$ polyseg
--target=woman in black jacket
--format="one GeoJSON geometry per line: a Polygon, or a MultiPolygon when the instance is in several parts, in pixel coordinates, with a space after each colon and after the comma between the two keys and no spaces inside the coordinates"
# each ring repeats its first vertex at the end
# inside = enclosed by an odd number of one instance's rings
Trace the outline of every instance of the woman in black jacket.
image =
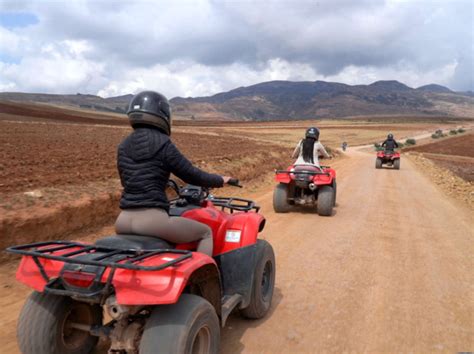
{"type": "Polygon", "coordinates": [[[189,160],[184,157],[170,139],[171,127],[171,113],[168,101],[164,96],[156,92],[147,91],[137,94],[131,101],[127,114],[134,131],[119,145],[117,163],[123,190],[120,202],[121,212],[115,224],[116,232],[120,234],[133,234],[159,237],[172,243],[186,243],[199,240],[197,251],[212,256],[213,245],[212,230],[206,225],[193,220],[181,217],[172,217],[168,216],[169,204],[165,191],[171,173],[187,183],[204,187],[222,187],[231,178],[207,173],[193,166],[189,160]]]}

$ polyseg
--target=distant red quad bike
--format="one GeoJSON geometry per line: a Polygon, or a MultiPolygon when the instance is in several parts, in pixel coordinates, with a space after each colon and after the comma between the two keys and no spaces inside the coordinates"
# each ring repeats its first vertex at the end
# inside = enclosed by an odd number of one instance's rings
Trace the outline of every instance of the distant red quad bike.
{"type": "Polygon", "coordinates": [[[276,180],[278,183],[274,190],[273,199],[273,207],[275,212],[280,213],[288,212],[295,206],[299,205],[304,206],[317,207],[318,214],[322,216],[331,216],[334,207],[336,203],[336,194],[337,190],[336,179],[336,171],[328,166],[317,167],[306,165],[292,165],[286,170],[276,170],[276,180]]]}
{"type": "Polygon", "coordinates": [[[400,168],[400,153],[395,151],[389,150],[380,150],[382,151],[377,151],[376,163],[375,164],[376,169],[381,169],[384,164],[395,169],[399,170],[400,168]]]}
{"type": "MultiPolygon", "coordinates": [[[[224,326],[230,313],[237,308],[245,318],[258,319],[267,315],[271,305],[275,280],[275,257],[271,244],[256,237],[264,227],[265,221],[254,202],[246,199],[212,197],[207,189],[188,185],[180,189],[172,183],[179,196],[171,202],[170,214],[197,220],[210,226],[214,236],[214,257],[195,252],[196,244],[173,245],[154,237],[131,235],[115,235],[103,238],[92,244],[64,241],[43,242],[11,247],[6,250],[23,256],[17,274],[17,279],[35,290],[26,301],[19,318],[17,332],[19,348],[23,354],[89,354],[101,336],[110,341],[109,353],[167,354],[172,353],[218,353],[220,342],[220,327],[224,326]],[[112,319],[104,324],[104,312],[112,319]]],[[[232,184],[239,186],[237,180],[231,180],[232,184]]]]}

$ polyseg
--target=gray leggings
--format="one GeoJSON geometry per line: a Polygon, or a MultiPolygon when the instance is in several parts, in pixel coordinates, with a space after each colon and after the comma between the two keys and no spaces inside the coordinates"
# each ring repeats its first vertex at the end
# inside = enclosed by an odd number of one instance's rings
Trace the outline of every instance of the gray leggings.
{"type": "Polygon", "coordinates": [[[161,238],[172,243],[186,243],[195,241],[199,241],[197,251],[212,256],[213,246],[212,230],[205,224],[189,219],[182,217],[170,217],[165,210],[158,208],[142,208],[138,209],[132,209],[122,210],[115,223],[116,232],[119,234],[134,234],[148,236],[153,236],[161,238]]]}

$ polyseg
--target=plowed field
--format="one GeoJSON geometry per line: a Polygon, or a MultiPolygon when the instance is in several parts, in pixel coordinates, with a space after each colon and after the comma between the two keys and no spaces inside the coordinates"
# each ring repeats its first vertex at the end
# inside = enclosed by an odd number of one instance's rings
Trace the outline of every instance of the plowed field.
{"type": "Polygon", "coordinates": [[[423,156],[431,160],[437,165],[447,169],[465,180],[469,182],[474,182],[474,133],[464,133],[463,135],[447,138],[428,144],[407,149],[408,151],[412,151],[423,154],[423,156]]]}

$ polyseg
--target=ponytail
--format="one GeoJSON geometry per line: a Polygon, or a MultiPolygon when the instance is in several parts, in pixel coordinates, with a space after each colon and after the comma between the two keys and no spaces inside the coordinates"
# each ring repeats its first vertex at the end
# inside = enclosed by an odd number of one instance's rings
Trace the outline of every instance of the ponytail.
{"type": "Polygon", "coordinates": [[[302,142],[302,154],[303,160],[307,163],[314,164],[314,145],[316,141],[314,138],[304,138],[302,142]]]}

